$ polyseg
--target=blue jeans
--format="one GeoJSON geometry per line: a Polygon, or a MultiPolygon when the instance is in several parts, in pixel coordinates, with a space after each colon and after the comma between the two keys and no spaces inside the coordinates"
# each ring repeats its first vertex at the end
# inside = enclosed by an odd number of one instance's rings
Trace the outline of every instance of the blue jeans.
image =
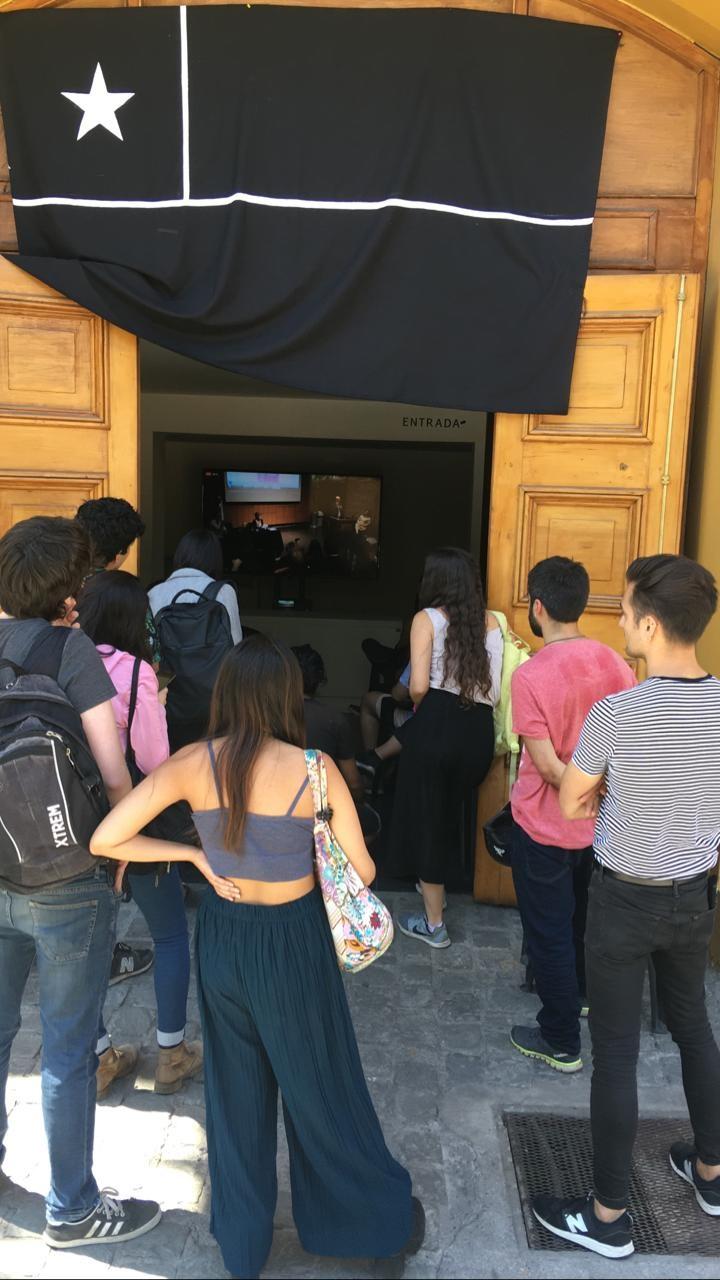
{"type": "Polygon", "coordinates": [[[33,959],[37,960],[43,1045],[41,1068],[42,1104],[50,1161],[51,1183],[45,1206],[52,1221],[71,1222],[83,1219],[98,1203],[98,1188],[92,1173],[97,1061],[95,1050],[98,1022],[106,991],[114,940],[117,900],[104,867],[99,866],[85,877],[25,895],[0,888],[0,1144],[9,1127],[5,1099],[11,1047],[21,1022],[21,1001],[33,959]]]}
{"type": "Polygon", "coordinates": [[[524,829],[515,822],[512,847],[512,871],[525,937],[528,956],[542,1004],[537,1019],[544,1038],[555,1050],[576,1055],[580,1050],[580,995],[584,994],[585,982],[584,936],[587,911],[588,889],[593,863],[592,849],[569,850],[541,844],[532,839],[524,829]]]}
{"type": "MultiPolygon", "coordinates": [[[[155,946],[154,984],[157,1007],[157,1029],[159,1037],[167,1034],[175,1044],[185,1027],[190,974],[190,956],[188,931],[182,887],[178,865],[174,864],[169,871],[157,877],[153,872],[142,874],[129,872],[129,880],[133,898],[145,919],[155,946]]],[[[101,1018],[99,1040],[106,1035],[104,1022],[101,1018]]]]}

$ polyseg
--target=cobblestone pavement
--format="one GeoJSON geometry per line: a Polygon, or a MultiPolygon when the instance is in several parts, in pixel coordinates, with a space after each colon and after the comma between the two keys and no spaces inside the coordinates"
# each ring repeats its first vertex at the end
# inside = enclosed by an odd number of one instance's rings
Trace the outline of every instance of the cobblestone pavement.
{"type": "MultiPolygon", "coordinates": [[[[516,911],[475,905],[467,898],[451,897],[447,920],[454,946],[439,953],[399,935],[385,959],[346,982],[366,1072],[390,1148],[409,1168],[428,1215],[425,1247],[405,1271],[409,1277],[542,1277],[669,1276],[718,1277],[717,1259],[635,1258],[617,1264],[583,1253],[541,1253],[528,1251],[501,1116],[504,1106],[587,1112],[590,1071],[566,1077],[523,1058],[507,1046],[510,1023],[534,1020],[536,1000],[519,989],[521,932],[516,911]]],[[[150,1234],[124,1246],[53,1253],[37,1237],[44,1220],[42,1197],[48,1176],[39,1094],[40,1035],[36,980],[31,976],[11,1066],[9,1097],[11,1111],[4,1184],[0,1182],[0,1278],[224,1277],[226,1272],[208,1229],[209,1200],[202,1087],[195,1082],[173,1098],[153,1094],[154,997],[151,974],[116,985],[109,992],[105,1011],[116,1043],[131,1041],[143,1045],[138,1076],[117,1086],[98,1110],[94,1165],[100,1185],[159,1199],[165,1212],[161,1225],[150,1234]]],[[[263,1277],[363,1277],[372,1275],[368,1262],[317,1259],[302,1252],[292,1224],[287,1163],[281,1143],[279,1196],[274,1247],[263,1277]]],[[[667,1035],[653,1036],[645,1029],[639,1075],[642,1106],[647,1113],[679,1115],[678,1136],[687,1135],[677,1055],[667,1035]]],[[[132,940],[147,937],[143,920],[130,905],[121,911],[120,934],[132,940]]],[[[720,973],[711,973],[707,984],[714,1023],[720,1030],[720,973]]],[[[415,894],[386,894],[394,910],[417,905],[415,894]]],[[[193,985],[189,1033],[200,1034],[193,985]]],[[[584,1029],[584,1051],[589,1059],[589,1039],[584,1029]]],[[[695,1207],[688,1201],[689,1229],[695,1207]]]]}

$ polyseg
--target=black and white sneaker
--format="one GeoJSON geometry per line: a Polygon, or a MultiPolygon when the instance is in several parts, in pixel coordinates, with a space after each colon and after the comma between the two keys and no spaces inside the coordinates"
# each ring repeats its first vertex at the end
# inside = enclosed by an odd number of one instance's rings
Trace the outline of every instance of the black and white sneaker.
{"type": "Polygon", "coordinates": [[[101,1190],[99,1204],[86,1218],[76,1223],[57,1223],[47,1222],[43,1237],[46,1244],[55,1249],[73,1248],[100,1245],[116,1245],[136,1238],[150,1231],[159,1223],[162,1213],[157,1202],[133,1199],[119,1199],[115,1190],[111,1188],[101,1190]]]}
{"type": "Polygon", "coordinates": [[[510,1034],[511,1042],[514,1048],[527,1057],[541,1061],[558,1071],[565,1073],[574,1073],[583,1069],[583,1063],[580,1053],[574,1054],[554,1049],[544,1038],[538,1026],[518,1026],[513,1027],[510,1034]]]}
{"type": "Polygon", "coordinates": [[[698,1205],[710,1216],[720,1216],[720,1176],[711,1181],[701,1178],[697,1171],[697,1153],[691,1145],[683,1142],[677,1142],[671,1147],[669,1155],[670,1164],[674,1172],[693,1187],[698,1205]]]}
{"type": "Polygon", "coordinates": [[[115,944],[111,965],[109,985],[114,985],[126,979],[142,974],[150,969],[154,961],[154,950],[150,948],[134,948],[122,941],[115,944]]]}
{"type": "Polygon", "coordinates": [[[370,749],[357,756],[355,762],[358,769],[365,779],[374,783],[377,774],[381,772],[383,763],[374,750],[370,749]]]}
{"type": "Polygon", "coordinates": [[[534,1197],[532,1203],[534,1217],[552,1234],[571,1243],[609,1258],[627,1257],[635,1252],[632,1237],[632,1217],[626,1210],[619,1219],[611,1223],[605,1223],[598,1219],[594,1212],[592,1192],[585,1197],[562,1199],[545,1194],[534,1197]]]}

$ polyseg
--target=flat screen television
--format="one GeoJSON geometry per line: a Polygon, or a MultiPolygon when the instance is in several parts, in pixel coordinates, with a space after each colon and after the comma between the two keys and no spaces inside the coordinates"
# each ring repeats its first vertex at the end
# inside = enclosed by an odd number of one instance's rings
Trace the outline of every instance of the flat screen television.
{"type": "Polygon", "coordinates": [[[352,578],[377,577],[380,564],[381,479],[376,476],[356,476],[310,473],[276,473],[206,470],[203,475],[203,515],[206,526],[214,529],[222,539],[226,570],[245,576],[272,575],[279,577],[343,576],[352,578]]]}

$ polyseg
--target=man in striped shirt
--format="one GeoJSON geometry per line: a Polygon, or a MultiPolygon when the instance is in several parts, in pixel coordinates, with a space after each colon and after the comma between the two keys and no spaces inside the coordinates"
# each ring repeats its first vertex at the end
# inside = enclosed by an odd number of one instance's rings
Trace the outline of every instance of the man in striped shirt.
{"type": "Polygon", "coordinates": [[[720,840],[720,681],[702,670],[694,648],[718,606],[716,585],[708,570],[683,556],[661,555],[636,560],[629,566],[620,622],[629,656],[646,661],[647,679],[635,688],[606,698],[591,709],[560,789],[560,806],[567,819],[583,819],[597,812],[594,846],[596,865],[591,886],[586,935],[587,980],[594,1065],[591,1106],[594,1159],[594,1195],[562,1201],[547,1195],[536,1197],[533,1207],[537,1218],[555,1235],[610,1258],[633,1253],[632,1222],[627,1210],[631,1158],[637,1125],[637,1069],[644,974],[652,956],[667,1024],[681,1054],[684,1086],[695,1143],[676,1142],[669,1153],[672,1170],[692,1187],[699,1207],[720,1218],[720,1054],[707,1017],[704,989],[708,945],[714,922],[714,882],[708,876],[716,865],[720,840]]]}

